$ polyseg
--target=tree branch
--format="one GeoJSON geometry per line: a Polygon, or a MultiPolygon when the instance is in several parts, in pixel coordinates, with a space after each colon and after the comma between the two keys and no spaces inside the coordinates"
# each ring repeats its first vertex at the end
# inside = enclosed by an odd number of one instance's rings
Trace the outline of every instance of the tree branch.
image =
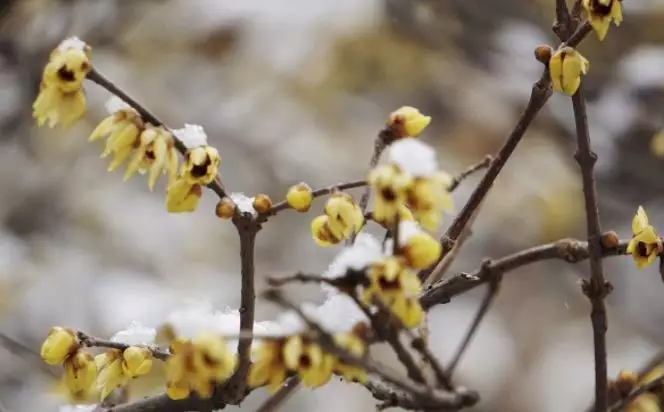
{"type": "Polygon", "coordinates": [[[617,412],[621,411],[633,401],[641,395],[655,390],[661,388],[664,383],[664,374],[646,384],[635,389],[626,397],[620,400],[613,405],[609,408],[609,412],[617,412]]]}
{"type": "Polygon", "coordinates": [[[172,400],[167,395],[163,394],[147,398],[129,403],[110,407],[103,409],[103,412],[181,412],[186,411],[209,412],[226,408],[227,404],[220,399],[222,398],[215,393],[210,399],[202,399],[194,396],[181,400],[172,400]]]}
{"type": "Polygon", "coordinates": [[[295,376],[288,378],[281,388],[273,395],[270,397],[262,404],[258,408],[255,412],[272,412],[276,411],[279,407],[291,397],[300,386],[299,384],[300,382],[299,377],[295,376]]]}
{"type": "MultiPolygon", "coordinates": [[[[312,192],[313,198],[315,198],[327,195],[331,193],[335,190],[339,190],[342,191],[366,186],[367,184],[366,180],[357,180],[338,184],[315,190],[312,192]]],[[[280,212],[284,210],[291,209],[290,205],[284,199],[284,201],[277,203],[267,212],[261,215],[262,220],[266,220],[268,217],[273,216],[280,212]]]]}
{"type": "MultiPolygon", "coordinates": [[[[559,259],[571,263],[577,263],[589,258],[590,254],[587,242],[575,239],[563,239],[558,241],[529,248],[490,262],[471,274],[461,273],[448,280],[437,282],[423,292],[420,297],[420,302],[424,310],[429,310],[432,306],[449,302],[453,297],[466,292],[490,280],[493,275],[503,274],[529,264],[546,260],[559,259]]],[[[601,248],[602,257],[625,255],[628,240],[621,240],[616,248],[601,248]]]]}
{"type": "Polygon", "coordinates": [[[584,284],[583,290],[590,300],[592,308],[591,313],[591,318],[593,329],[595,365],[596,399],[596,412],[605,412],[608,406],[607,393],[608,378],[607,373],[607,353],[605,336],[607,328],[607,319],[604,299],[611,292],[611,286],[605,281],[602,258],[601,230],[593,169],[597,159],[596,154],[591,150],[585,103],[582,84],[572,98],[577,135],[577,151],[574,156],[581,169],[586,213],[589,255],[590,261],[590,280],[584,284]]]}
{"type": "Polygon", "coordinates": [[[100,339],[86,334],[80,331],[77,331],[77,337],[84,346],[89,347],[99,347],[122,350],[123,351],[131,346],[144,346],[150,349],[154,357],[161,360],[166,360],[170,355],[169,351],[161,349],[153,345],[131,345],[123,343],[100,339]]]}

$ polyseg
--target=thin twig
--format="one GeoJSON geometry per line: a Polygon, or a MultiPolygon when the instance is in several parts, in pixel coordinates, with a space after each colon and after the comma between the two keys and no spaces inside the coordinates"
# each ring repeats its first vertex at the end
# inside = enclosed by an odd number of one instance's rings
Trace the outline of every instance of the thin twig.
{"type": "Polygon", "coordinates": [[[295,282],[304,283],[311,283],[326,284],[345,290],[360,285],[366,285],[368,281],[363,271],[356,271],[350,270],[342,276],[330,278],[319,275],[307,274],[300,272],[293,275],[274,277],[268,277],[267,282],[270,287],[280,287],[286,284],[295,282]]]}
{"type": "MultiPolygon", "coordinates": [[[[444,247],[440,257],[432,267],[442,260],[451,250],[473,215],[476,209],[482,202],[506,163],[535,117],[551,96],[552,92],[548,73],[546,69],[542,76],[533,86],[528,104],[515,128],[494,158],[482,179],[448,229],[440,241],[444,247]]],[[[427,276],[431,272],[431,268],[427,272],[427,276]]]]}
{"type": "MultiPolygon", "coordinates": [[[[124,343],[101,339],[88,335],[81,331],[77,331],[77,336],[81,343],[83,345],[87,347],[97,347],[121,350],[123,351],[131,346],[136,346],[124,343]]],[[[155,359],[166,360],[170,355],[169,351],[161,349],[152,345],[142,345],[150,349],[155,359]]]]}
{"type": "Polygon", "coordinates": [[[105,408],[103,412],[179,412],[186,411],[211,412],[225,408],[227,405],[216,392],[210,399],[201,399],[195,396],[191,396],[182,400],[174,400],[163,394],[150,397],[125,404],[105,408]]]}
{"type": "MultiPolygon", "coordinates": [[[[135,100],[97,70],[94,67],[88,74],[86,78],[100,86],[126,103],[137,112],[145,120],[149,123],[155,126],[161,126],[170,131],[173,138],[176,149],[183,155],[189,150],[185,144],[169,129],[167,125],[135,100]]],[[[218,176],[217,179],[206,186],[216,193],[221,199],[227,196],[226,192],[218,176]]]]}
{"type": "MultiPolygon", "coordinates": [[[[366,186],[367,183],[366,180],[355,180],[330,186],[312,191],[313,198],[315,198],[327,195],[331,193],[335,190],[339,190],[342,191],[366,186]]],[[[269,211],[261,215],[263,219],[275,215],[280,212],[291,208],[285,200],[284,201],[274,204],[269,211]]]]}
{"type": "Polygon", "coordinates": [[[664,383],[664,374],[646,384],[635,389],[626,397],[620,400],[613,405],[609,408],[609,412],[617,412],[621,411],[633,401],[641,395],[655,390],[661,388],[664,383]]]}
{"type": "MultiPolygon", "coordinates": [[[[451,378],[463,355],[470,344],[481,322],[487,313],[500,288],[500,283],[502,279],[502,274],[498,273],[489,280],[487,291],[473,320],[471,325],[458,348],[449,365],[446,372],[446,376],[448,380],[451,378]]],[[[484,265],[490,265],[489,260],[484,265]]]]}
{"type": "Polygon", "coordinates": [[[298,376],[292,376],[286,380],[282,387],[273,395],[257,408],[255,412],[274,412],[288,400],[296,391],[300,386],[300,381],[298,376]]]}
{"type": "Polygon", "coordinates": [[[448,189],[449,192],[453,192],[464,180],[473,174],[488,167],[491,163],[493,161],[493,157],[490,155],[486,155],[481,161],[469,167],[454,177],[448,189]]]}
{"type": "Polygon", "coordinates": [[[556,0],[556,19],[553,25],[553,29],[554,33],[558,36],[561,41],[566,41],[569,37],[571,33],[572,27],[572,21],[569,10],[567,4],[567,0],[556,0]]]}
{"type": "MultiPolygon", "coordinates": [[[[420,297],[420,303],[425,310],[429,310],[433,305],[448,303],[453,297],[466,292],[490,280],[493,275],[509,272],[526,265],[546,260],[559,259],[571,263],[577,263],[590,258],[589,250],[587,242],[575,239],[563,239],[552,243],[537,246],[523,250],[496,260],[492,260],[490,264],[482,267],[471,274],[461,273],[448,280],[444,280],[434,284],[422,293],[420,297]]],[[[616,248],[602,248],[601,252],[603,257],[625,255],[628,240],[621,240],[616,248]]]]}
{"type": "Polygon", "coordinates": [[[597,158],[596,154],[591,150],[586,110],[582,84],[572,98],[577,136],[577,150],[575,158],[581,169],[587,224],[588,245],[590,262],[590,278],[584,285],[584,292],[590,300],[592,308],[591,315],[594,343],[596,398],[596,412],[606,412],[608,404],[607,393],[608,378],[607,373],[607,356],[606,341],[607,319],[604,299],[610,292],[611,286],[605,281],[602,259],[601,228],[598,207],[596,188],[593,171],[597,158]]]}

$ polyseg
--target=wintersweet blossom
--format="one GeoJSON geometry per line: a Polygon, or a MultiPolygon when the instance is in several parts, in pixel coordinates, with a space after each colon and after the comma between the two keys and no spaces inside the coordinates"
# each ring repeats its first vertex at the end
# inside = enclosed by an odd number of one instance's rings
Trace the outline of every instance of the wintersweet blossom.
{"type": "Polygon", "coordinates": [[[287,192],[286,199],[288,205],[299,212],[306,212],[310,209],[313,199],[313,192],[310,186],[303,182],[292,186],[291,186],[287,192]]]}
{"type": "Polygon", "coordinates": [[[151,191],[153,189],[157,179],[162,174],[167,174],[169,184],[173,183],[177,177],[178,157],[178,153],[174,146],[173,135],[162,127],[156,127],[148,126],[140,135],[138,142],[138,147],[135,148],[133,156],[129,162],[123,180],[127,180],[137,172],[143,173],[148,171],[148,185],[151,191]]]}
{"type": "Polygon", "coordinates": [[[411,267],[417,269],[426,269],[438,260],[442,252],[442,245],[438,240],[429,234],[421,230],[415,222],[409,221],[404,221],[399,223],[399,254],[403,256],[411,267]]]}
{"type": "Polygon", "coordinates": [[[397,138],[412,137],[419,136],[424,129],[428,126],[431,121],[431,117],[423,115],[418,109],[410,106],[403,106],[390,114],[388,118],[387,126],[397,132],[397,138]]]}
{"type": "Polygon", "coordinates": [[[52,327],[41,347],[40,355],[45,362],[50,365],[56,365],[61,364],[78,350],[80,346],[75,331],[71,329],[59,327],[52,327]]]}
{"type": "Polygon", "coordinates": [[[589,61],[575,49],[568,46],[560,49],[555,52],[549,61],[549,71],[553,87],[555,91],[564,93],[571,96],[575,94],[581,83],[581,76],[586,74],[589,68],[589,61]]]}
{"type": "Polygon", "coordinates": [[[589,21],[598,38],[600,41],[604,39],[612,22],[617,26],[619,26],[623,20],[621,0],[583,0],[583,6],[586,12],[589,21]]]}
{"type": "Polygon", "coordinates": [[[632,228],[633,236],[628,245],[626,251],[631,254],[637,268],[641,269],[651,264],[655,259],[664,249],[662,241],[656,232],[653,226],[649,224],[648,217],[643,207],[639,206],[637,212],[632,221],[632,228]]]}
{"type": "Polygon", "coordinates": [[[85,93],[82,87],[82,82],[92,68],[90,47],[77,38],[73,37],[65,40],[52,52],[43,72],[38,95],[33,105],[33,115],[40,127],[47,122],[49,127],[53,127],[58,124],[67,127],[73,124],[84,114],[86,107],[86,100],[85,93]]]}

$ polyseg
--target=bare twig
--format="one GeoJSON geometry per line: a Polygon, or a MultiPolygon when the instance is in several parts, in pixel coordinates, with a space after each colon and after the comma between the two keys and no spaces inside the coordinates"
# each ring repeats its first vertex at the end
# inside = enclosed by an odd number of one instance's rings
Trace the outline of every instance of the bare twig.
{"type": "MultiPolygon", "coordinates": [[[[87,74],[87,79],[97,84],[122,100],[137,112],[145,120],[155,126],[162,126],[170,131],[167,125],[135,100],[94,68],[87,74]]],[[[217,179],[206,186],[213,191],[221,198],[227,197],[227,195],[219,178],[217,175],[217,179]]],[[[176,136],[171,131],[175,144],[176,149],[183,155],[188,151],[186,145],[176,136]]]]}
{"type": "Polygon", "coordinates": [[[360,285],[366,285],[368,281],[363,271],[355,271],[349,270],[344,276],[329,278],[318,275],[308,274],[300,272],[293,275],[276,277],[269,277],[267,280],[269,286],[276,287],[280,287],[286,284],[295,282],[306,283],[312,283],[327,284],[345,290],[360,285]]]}
{"type": "Polygon", "coordinates": [[[581,169],[586,213],[589,255],[590,261],[590,278],[584,285],[583,290],[590,300],[592,308],[591,314],[594,342],[596,394],[596,412],[603,412],[607,411],[607,385],[608,381],[607,370],[607,356],[605,335],[607,328],[607,319],[604,299],[611,292],[611,286],[605,281],[602,258],[601,229],[599,215],[597,197],[593,171],[597,158],[596,154],[591,151],[586,110],[582,84],[572,98],[574,111],[578,145],[575,158],[581,169]]]}
{"type": "MultiPolygon", "coordinates": [[[[331,193],[335,190],[339,190],[342,191],[366,186],[367,183],[366,180],[357,180],[338,184],[319,189],[313,191],[313,197],[315,198],[327,195],[331,193]]],[[[262,219],[264,220],[268,217],[275,215],[280,212],[291,208],[286,201],[282,201],[273,205],[269,211],[262,215],[262,219]]]]}
{"type": "MultiPolygon", "coordinates": [[[[499,290],[502,277],[502,274],[498,273],[490,278],[487,291],[473,320],[471,325],[458,348],[449,365],[446,372],[447,379],[451,379],[452,376],[458,364],[466,350],[469,346],[481,322],[485,316],[499,290]]],[[[485,266],[491,264],[487,260],[484,264],[485,266]]]]}
{"type": "Polygon", "coordinates": [[[663,375],[635,389],[626,397],[620,400],[613,405],[609,408],[609,412],[617,412],[621,411],[639,396],[648,392],[653,391],[662,387],[664,383],[664,375],[663,375]]]}
{"type": "Polygon", "coordinates": [[[567,0],[556,0],[556,19],[553,25],[553,30],[560,40],[564,41],[568,39],[571,33],[572,29],[572,21],[569,10],[567,4],[567,0]]]}
{"type": "Polygon", "coordinates": [[[164,394],[151,397],[125,404],[109,407],[103,410],[105,412],[181,412],[186,411],[209,412],[225,408],[227,405],[216,392],[210,399],[202,399],[192,396],[182,400],[173,400],[164,394]]]}
{"type": "MultiPolygon", "coordinates": [[[[77,331],[77,336],[81,343],[83,345],[87,347],[97,347],[122,350],[123,351],[133,345],[101,339],[88,335],[81,331],[77,331]]],[[[166,360],[170,356],[169,352],[152,345],[143,345],[150,349],[154,357],[161,360],[166,360]]]]}
{"type": "Polygon", "coordinates": [[[453,192],[462,182],[464,180],[476,172],[486,168],[490,165],[493,160],[493,157],[487,154],[481,161],[469,167],[454,177],[448,189],[449,192],[453,192]]]}
{"type": "Polygon", "coordinates": [[[300,386],[300,380],[296,375],[287,379],[281,388],[273,395],[269,398],[262,404],[258,408],[255,412],[274,412],[288,400],[295,392],[300,386]]]}
{"type": "MultiPolygon", "coordinates": [[[[490,280],[494,275],[511,271],[523,266],[544,260],[559,259],[571,263],[577,263],[590,258],[589,250],[587,242],[575,239],[564,239],[551,243],[537,246],[523,250],[496,260],[492,260],[490,264],[482,267],[471,274],[461,273],[448,280],[444,280],[436,283],[422,293],[419,300],[425,311],[438,304],[448,303],[453,297],[466,292],[490,280]]],[[[602,248],[601,252],[603,257],[622,255],[626,254],[627,240],[621,240],[616,248],[602,248]]]]}
{"type": "Polygon", "coordinates": [[[427,400],[423,400],[409,392],[396,388],[389,384],[376,378],[371,377],[365,386],[372,394],[375,399],[383,401],[378,407],[379,411],[393,407],[399,407],[408,410],[432,411],[451,410],[457,410],[474,405],[479,401],[478,393],[459,387],[455,393],[431,390],[431,399],[427,400]]]}

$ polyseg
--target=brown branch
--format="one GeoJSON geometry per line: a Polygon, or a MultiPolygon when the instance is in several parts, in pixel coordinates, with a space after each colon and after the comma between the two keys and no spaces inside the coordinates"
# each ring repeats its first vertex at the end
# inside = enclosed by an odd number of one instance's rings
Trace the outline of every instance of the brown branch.
{"type": "Polygon", "coordinates": [[[216,392],[210,399],[202,399],[194,396],[181,400],[172,400],[167,395],[163,394],[150,397],[129,403],[110,407],[103,409],[104,412],[181,412],[186,411],[211,412],[225,408],[227,405],[216,392]]]}
{"type": "MultiPolygon", "coordinates": [[[[388,126],[381,130],[375,140],[373,152],[369,164],[369,172],[376,167],[384,150],[393,142],[396,140],[398,135],[395,129],[388,126]]],[[[363,213],[366,212],[370,196],[370,188],[367,187],[364,192],[360,200],[359,205],[363,213]]]]}
{"type": "MultiPolygon", "coordinates": [[[[254,257],[256,236],[261,227],[250,213],[241,213],[232,220],[238,232],[240,241],[241,278],[240,321],[240,331],[253,331],[255,316],[255,264],[254,257]]],[[[251,335],[244,335],[238,341],[238,367],[226,386],[232,394],[232,398],[238,402],[242,400],[247,388],[246,382],[251,360],[251,345],[253,340],[251,335]]]]}
{"type": "MultiPolygon", "coordinates": [[[[587,242],[575,239],[564,239],[551,243],[537,246],[517,252],[499,259],[494,260],[472,273],[461,273],[448,280],[437,282],[423,292],[420,297],[420,303],[425,310],[429,310],[432,306],[449,302],[451,298],[466,292],[490,280],[492,276],[509,272],[526,265],[541,261],[557,259],[572,263],[577,263],[590,258],[589,250],[587,242]]],[[[616,248],[602,248],[601,252],[603,257],[625,255],[628,240],[621,240],[616,248]]]]}
{"type": "Polygon", "coordinates": [[[621,411],[626,407],[639,396],[641,395],[661,388],[664,383],[664,374],[646,384],[635,389],[626,397],[620,400],[613,405],[609,408],[609,412],[617,412],[621,411]]]}
{"type": "Polygon", "coordinates": [[[556,18],[552,27],[554,32],[558,37],[562,41],[566,41],[569,37],[573,29],[571,16],[567,4],[567,0],[556,0],[556,18]]]}
{"type": "Polygon", "coordinates": [[[296,391],[300,386],[300,379],[296,376],[288,378],[281,388],[273,395],[270,397],[262,404],[258,408],[255,412],[274,412],[288,400],[296,391]]]}
{"type": "Polygon", "coordinates": [[[397,374],[368,359],[360,358],[349,353],[335,344],[333,338],[327,333],[315,322],[308,317],[299,307],[288,300],[276,290],[268,290],[263,297],[268,300],[297,313],[307,325],[311,331],[317,334],[318,341],[322,348],[332,354],[338,356],[340,360],[359,367],[372,374],[376,375],[389,384],[401,390],[411,394],[425,405],[429,402],[435,402],[438,409],[458,409],[460,405],[469,406],[477,402],[479,398],[475,391],[455,392],[434,391],[424,386],[416,384],[404,379],[397,374]]]}
{"type": "MultiPolygon", "coordinates": [[[[366,186],[367,184],[366,180],[357,180],[338,184],[315,190],[312,192],[313,198],[315,198],[327,195],[331,193],[335,190],[339,190],[342,191],[366,186]]],[[[284,201],[277,203],[267,212],[261,215],[264,221],[268,217],[275,215],[280,212],[291,208],[285,200],[284,201]]]]}
{"type": "Polygon", "coordinates": [[[611,286],[605,281],[602,258],[601,230],[596,189],[593,171],[597,158],[596,154],[591,150],[585,102],[582,84],[572,98],[577,136],[577,151],[574,156],[581,170],[586,213],[589,256],[590,260],[590,279],[583,285],[583,290],[590,300],[592,308],[591,316],[594,344],[596,395],[596,412],[605,412],[608,406],[607,393],[608,378],[607,373],[607,354],[606,343],[607,317],[604,299],[611,292],[611,286]]]}
{"type": "MultiPolygon", "coordinates": [[[[451,379],[452,376],[458,364],[466,350],[469,346],[481,322],[484,318],[488,311],[499,290],[502,277],[502,273],[497,273],[492,276],[488,282],[489,284],[486,293],[474,318],[469,329],[468,330],[451,361],[447,369],[446,374],[447,379],[451,379]]],[[[491,261],[485,261],[484,265],[489,265],[491,261]]]]}
{"type": "Polygon", "coordinates": [[[327,284],[345,290],[360,285],[366,285],[368,281],[363,271],[354,271],[350,270],[342,276],[333,278],[329,278],[319,275],[307,274],[300,272],[293,275],[274,277],[268,277],[267,282],[270,287],[280,287],[285,285],[285,284],[297,282],[302,283],[310,283],[327,284]]]}
{"type": "Polygon", "coordinates": [[[486,155],[481,161],[469,167],[454,177],[448,189],[449,192],[453,192],[464,180],[476,172],[489,167],[494,158],[490,155],[486,155]]]}
{"type": "Polygon", "coordinates": [[[153,345],[133,345],[101,339],[88,335],[81,331],[77,331],[77,336],[81,343],[83,345],[87,347],[97,347],[121,350],[123,351],[132,346],[144,346],[150,349],[155,359],[166,360],[170,355],[169,351],[161,349],[153,345]]]}
{"type": "Polygon", "coordinates": [[[548,73],[546,69],[541,78],[533,85],[530,98],[526,108],[515,128],[494,158],[486,173],[448,229],[440,241],[444,246],[442,255],[435,264],[425,272],[424,279],[430,274],[433,267],[449,253],[473,215],[476,208],[480,205],[510,157],[533,120],[551,96],[552,92],[548,73]]]}
{"type": "MultiPolygon", "coordinates": [[[[86,78],[105,89],[122,100],[137,112],[145,120],[149,123],[155,126],[161,126],[170,131],[174,141],[176,149],[184,156],[188,150],[185,144],[176,136],[175,136],[167,125],[134,99],[94,68],[91,69],[86,78]]],[[[207,185],[208,188],[217,194],[221,198],[228,196],[218,176],[213,182],[207,185]]]]}
{"type": "Polygon", "coordinates": [[[423,399],[401,389],[396,388],[389,384],[376,378],[371,377],[365,386],[371,393],[376,400],[384,401],[378,406],[378,410],[382,410],[393,407],[399,407],[408,410],[430,411],[453,410],[457,410],[474,405],[480,400],[477,393],[460,387],[456,392],[448,392],[436,390],[431,390],[429,399],[423,399]]]}

